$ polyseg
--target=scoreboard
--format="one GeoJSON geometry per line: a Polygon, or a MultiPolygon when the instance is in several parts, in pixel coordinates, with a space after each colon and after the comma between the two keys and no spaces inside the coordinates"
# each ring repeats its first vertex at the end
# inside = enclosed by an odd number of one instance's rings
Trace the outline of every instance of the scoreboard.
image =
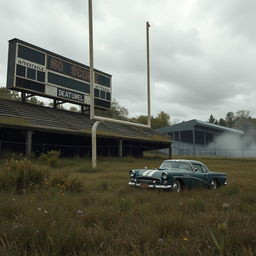
{"type": "MultiPolygon", "coordinates": [[[[60,100],[86,106],[90,105],[90,67],[46,50],[15,38],[9,41],[8,65],[7,74],[7,88],[46,97],[60,100]]],[[[94,72],[94,99],[95,107],[103,109],[110,109],[111,103],[111,75],[95,69],[94,72]]]]}

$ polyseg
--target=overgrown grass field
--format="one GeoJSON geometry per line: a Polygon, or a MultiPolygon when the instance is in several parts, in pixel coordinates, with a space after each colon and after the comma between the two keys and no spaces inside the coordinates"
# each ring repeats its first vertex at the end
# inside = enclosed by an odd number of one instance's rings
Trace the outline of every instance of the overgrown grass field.
{"type": "Polygon", "coordinates": [[[207,190],[196,190],[184,191],[180,193],[144,190],[128,187],[128,169],[146,167],[150,168],[158,167],[163,160],[148,158],[139,159],[127,158],[123,159],[109,158],[100,159],[97,170],[92,170],[90,160],[75,159],[58,159],[58,154],[52,153],[36,159],[28,160],[19,155],[10,158],[0,159],[0,255],[132,255],[230,255],[245,256],[256,255],[256,160],[222,159],[209,158],[199,159],[207,165],[212,171],[225,171],[228,175],[228,185],[215,191],[207,190]]]}

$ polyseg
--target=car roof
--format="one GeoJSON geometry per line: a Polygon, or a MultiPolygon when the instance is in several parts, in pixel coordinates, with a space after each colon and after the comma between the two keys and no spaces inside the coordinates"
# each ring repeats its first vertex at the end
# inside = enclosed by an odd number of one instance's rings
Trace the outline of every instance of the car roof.
{"type": "Polygon", "coordinates": [[[194,164],[204,164],[202,162],[194,160],[184,159],[170,159],[168,160],[164,160],[167,161],[171,161],[180,162],[184,162],[194,164]]]}

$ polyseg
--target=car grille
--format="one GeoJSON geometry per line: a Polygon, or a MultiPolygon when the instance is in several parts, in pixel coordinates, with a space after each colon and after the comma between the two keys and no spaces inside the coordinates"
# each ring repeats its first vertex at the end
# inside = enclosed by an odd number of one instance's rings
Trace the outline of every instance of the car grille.
{"type": "Polygon", "coordinates": [[[153,178],[147,177],[137,177],[136,179],[136,183],[145,184],[160,184],[160,179],[153,178]]]}

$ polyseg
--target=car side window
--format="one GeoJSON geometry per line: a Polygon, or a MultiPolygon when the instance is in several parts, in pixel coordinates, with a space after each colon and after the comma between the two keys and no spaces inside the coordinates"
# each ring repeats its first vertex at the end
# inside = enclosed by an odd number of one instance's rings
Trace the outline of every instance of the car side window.
{"type": "Polygon", "coordinates": [[[186,163],[181,163],[183,164],[180,164],[179,168],[182,169],[190,171],[192,171],[192,169],[190,165],[186,163]]]}
{"type": "Polygon", "coordinates": [[[209,172],[208,171],[205,166],[202,166],[203,172],[205,173],[209,172]]]}
{"type": "Polygon", "coordinates": [[[197,169],[196,172],[201,173],[203,173],[204,172],[201,165],[197,164],[193,164],[194,169],[197,169]]]}

